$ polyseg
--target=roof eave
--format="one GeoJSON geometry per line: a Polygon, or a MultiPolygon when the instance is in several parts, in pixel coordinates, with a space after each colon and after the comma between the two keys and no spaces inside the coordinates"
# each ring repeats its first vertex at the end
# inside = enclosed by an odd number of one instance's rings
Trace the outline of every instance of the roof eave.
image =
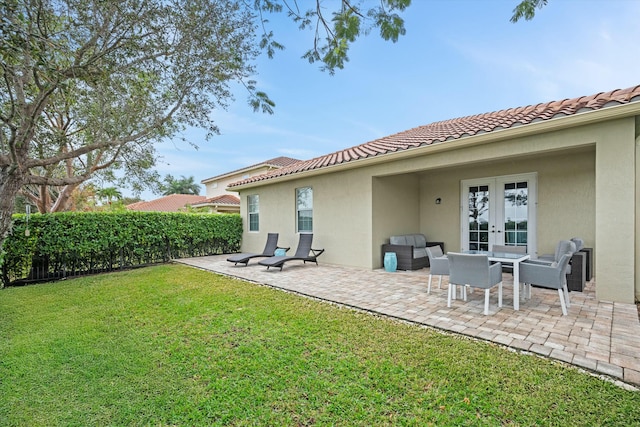
{"type": "MultiPolygon", "coordinates": [[[[242,174],[252,170],[258,169],[258,167],[248,167],[246,168],[234,171],[230,173],[227,173],[209,178],[201,180],[201,184],[205,184],[222,179],[236,175],[242,174]]],[[[264,166],[259,166],[262,167],[264,166]]]]}
{"type": "Polygon", "coordinates": [[[204,184],[226,178],[241,174],[266,167],[269,170],[282,168],[282,166],[266,163],[262,163],[264,164],[255,165],[238,170],[220,175],[205,179],[201,180],[201,183],[204,184]]]}
{"type": "Polygon", "coordinates": [[[579,113],[569,116],[564,116],[480,134],[465,136],[455,140],[446,141],[366,158],[276,177],[261,181],[257,181],[227,188],[227,190],[236,192],[266,185],[311,177],[333,172],[337,170],[347,170],[394,161],[426,153],[431,153],[458,149],[466,146],[496,142],[564,129],[632,116],[640,114],[640,101],[634,101],[622,105],[607,107],[596,110],[579,113]]]}
{"type": "Polygon", "coordinates": [[[231,207],[235,206],[239,207],[241,205],[238,203],[212,203],[208,202],[206,203],[199,203],[191,204],[192,207],[196,207],[215,206],[222,206],[231,207]]]}

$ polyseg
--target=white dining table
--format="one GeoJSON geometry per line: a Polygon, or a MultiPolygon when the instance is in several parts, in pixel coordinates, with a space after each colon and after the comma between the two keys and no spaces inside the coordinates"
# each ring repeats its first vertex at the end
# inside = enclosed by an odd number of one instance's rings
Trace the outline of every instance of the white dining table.
{"type": "Polygon", "coordinates": [[[499,262],[513,265],[514,288],[513,289],[513,307],[515,311],[519,310],[520,294],[519,269],[519,264],[523,261],[530,259],[530,254],[499,252],[475,250],[468,250],[463,253],[472,254],[478,254],[487,255],[490,261],[499,262]]]}

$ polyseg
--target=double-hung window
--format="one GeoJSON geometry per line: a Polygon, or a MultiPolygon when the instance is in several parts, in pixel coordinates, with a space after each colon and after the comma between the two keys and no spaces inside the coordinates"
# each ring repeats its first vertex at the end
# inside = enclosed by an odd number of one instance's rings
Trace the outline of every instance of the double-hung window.
{"type": "Polygon", "coordinates": [[[296,210],[297,232],[302,233],[309,233],[313,232],[313,191],[311,187],[296,188],[296,210]]]}
{"type": "Polygon", "coordinates": [[[249,195],[247,198],[248,209],[248,213],[249,231],[255,232],[259,231],[259,195],[249,195]]]}

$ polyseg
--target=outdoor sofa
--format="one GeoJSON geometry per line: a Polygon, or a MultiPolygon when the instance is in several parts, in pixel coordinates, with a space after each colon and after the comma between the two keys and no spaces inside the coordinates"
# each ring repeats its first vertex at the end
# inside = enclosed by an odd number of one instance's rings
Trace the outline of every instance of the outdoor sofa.
{"type": "Polygon", "coordinates": [[[381,255],[383,261],[385,253],[392,252],[396,254],[397,260],[397,269],[402,270],[415,270],[427,267],[430,265],[426,248],[433,246],[440,246],[444,253],[444,242],[428,242],[425,234],[408,234],[406,235],[399,235],[391,236],[388,243],[382,245],[381,255]]]}

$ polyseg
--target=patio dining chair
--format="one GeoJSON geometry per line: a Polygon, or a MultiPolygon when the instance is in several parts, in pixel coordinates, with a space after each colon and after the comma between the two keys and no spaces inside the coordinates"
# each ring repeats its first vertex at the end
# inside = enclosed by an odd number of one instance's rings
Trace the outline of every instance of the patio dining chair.
{"type": "Polygon", "coordinates": [[[448,301],[448,307],[451,307],[451,301],[455,291],[455,285],[475,287],[485,289],[484,315],[488,315],[489,311],[489,305],[490,289],[498,284],[498,307],[502,307],[502,267],[501,263],[491,264],[487,255],[477,254],[450,253],[448,255],[450,273],[449,276],[448,301]]]}
{"type": "MultiPolygon", "coordinates": [[[[534,260],[529,260],[528,262],[545,264],[550,265],[554,263],[558,264],[565,253],[570,255],[567,267],[566,268],[565,275],[570,275],[572,272],[572,258],[576,251],[576,245],[575,241],[571,240],[560,240],[556,246],[555,253],[553,254],[545,254],[540,256],[534,260]]],[[[530,284],[528,291],[530,295],[530,284]]],[[[567,294],[567,304],[568,302],[568,292],[567,294]]]]}
{"type": "Polygon", "coordinates": [[[567,285],[566,271],[572,254],[568,252],[561,256],[560,261],[549,264],[541,263],[534,260],[530,260],[520,263],[519,277],[522,282],[528,285],[534,285],[538,287],[553,289],[558,290],[561,307],[563,315],[567,316],[567,307],[570,307],[569,295],[567,285]]]}
{"type": "Polygon", "coordinates": [[[570,239],[576,246],[575,251],[581,251],[584,247],[584,239],[583,239],[579,237],[574,237],[570,239]]]}
{"type": "Polygon", "coordinates": [[[430,264],[430,267],[428,283],[428,288],[427,292],[429,295],[431,291],[432,275],[438,275],[439,279],[438,288],[441,289],[442,275],[449,275],[449,261],[446,255],[443,254],[442,249],[439,245],[428,247],[426,249],[430,264]]]}
{"type": "MultiPolygon", "coordinates": [[[[566,253],[570,253],[571,255],[576,252],[576,243],[571,240],[562,240],[557,243],[556,248],[554,254],[543,254],[538,257],[537,261],[549,263],[555,262],[559,262],[562,256],[566,253]]],[[[570,265],[568,268],[567,274],[571,272],[570,265]]]]}

